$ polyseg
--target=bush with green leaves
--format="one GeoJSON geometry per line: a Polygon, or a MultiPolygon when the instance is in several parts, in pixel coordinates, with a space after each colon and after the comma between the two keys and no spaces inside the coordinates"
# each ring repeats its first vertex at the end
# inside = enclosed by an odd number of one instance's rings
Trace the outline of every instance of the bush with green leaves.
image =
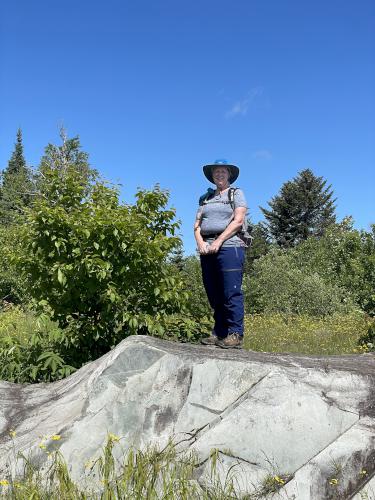
{"type": "Polygon", "coordinates": [[[369,327],[366,333],[359,338],[358,344],[362,347],[364,351],[369,352],[375,352],[375,323],[372,323],[369,327]]]}
{"type": "Polygon", "coordinates": [[[194,254],[185,258],[181,257],[177,260],[171,260],[171,265],[180,275],[184,283],[184,287],[189,296],[184,314],[174,315],[167,318],[165,329],[169,338],[173,338],[179,341],[185,341],[194,342],[199,341],[202,337],[210,334],[213,322],[212,313],[203,284],[199,259],[194,254]]]}
{"type": "Polygon", "coordinates": [[[363,310],[370,315],[375,316],[375,225],[371,225],[371,231],[357,230],[353,228],[353,222],[350,217],[345,219],[339,224],[332,225],[321,240],[317,241],[313,239],[307,241],[296,254],[298,261],[306,268],[314,269],[330,283],[345,289],[355,303],[363,310]]]}
{"type": "Polygon", "coordinates": [[[14,257],[17,253],[19,246],[19,237],[18,239],[19,230],[17,226],[8,226],[0,225],[0,311],[2,308],[2,304],[11,303],[17,304],[22,303],[27,303],[29,299],[27,292],[27,284],[24,277],[17,270],[14,264],[14,257]]]}
{"type": "Polygon", "coordinates": [[[353,229],[350,217],[339,224],[332,225],[320,239],[310,238],[293,248],[286,250],[275,248],[268,254],[254,262],[254,273],[246,276],[244,288],[247,299],[247,309],[256,312],[268,311],[272,312],[303,313],[319,316],[352,310],[356,307],[373,316],[375,312],[375,296],[374,292],[375,272],[375,228],[370,232],[360,231],[353,229]]]}
{"type": "Polygon", "coordinates": [[[19,306],[8,306],[0,314],[0,379],[18,383],[37,382],[48,382],[65,377],[75,371],[74,367],[67,365],[62,357],[66,339],[63,331],[45,315],[36,316],[33,312],[23,309],[19,306]]]}
{"type": "Polygon", "coordinates": [[[136,202],[132,205],[120,202],[118,190],[98,180],[93,172],[90,183],[74,165],[67,163],[59,166],[56,159],[54,163],[43,166],[43,184],[42,195],[37,198],[27,214],[27,224],[22,227],[19,236],[23,250],[18,256],[17,262],[21,272],[28,277],[31,284],[30,293],[37,307],[50,313],[52,319],[68,332],[69,345],[66,349],[67,360],[74,365],[96,358],[114,346],[126,335],[140,333],[161,335],[163,331],[163,317],[183,311],[188,296],[181,278],[166,265],[167,256],[180,240],[174,234],[178,226],[173,209],[167,208],[168,194],[157,186],[151,191],[139,190],[136,195],[136,202]]]}
{"type": "Polygon", "coordinates": [[[186,287],[190,294],[189,302],[187,306],[191,314],[196,318],[211,317],[212,313],[203,284],[200,261],[194,254],[193,256],[186,257],[183,262],[183,266],[181,270],[181,274],[184,280],[186,287]]]}
{"type": "Polygon", "coordinates": [[[336,312],[348,312],[354,309],[354,304],[344,289],[329,283],[318,273],[314,271],[307,272],[298,267],[293,260],[291,254],[292,250],[287,251],[274,249],[255,263],[255,276],[245,277],[245,284],[244,288],[247,308],[255,312],[264,312],[268,313],[279,312],[289,314],[308,314],[314,316],[323,316],[332,314],[336,312]]]}
{"type": "Polygon", "coordinates": [[[162,324],[164,332],[162,336],[164,338],[181,342],[197,343],[202,337],[209,335],[212,329],[212,318],[208,315],[197,317],[188,312],[184,314],[176,314],[165,316],[162,321],[162,324]]]}

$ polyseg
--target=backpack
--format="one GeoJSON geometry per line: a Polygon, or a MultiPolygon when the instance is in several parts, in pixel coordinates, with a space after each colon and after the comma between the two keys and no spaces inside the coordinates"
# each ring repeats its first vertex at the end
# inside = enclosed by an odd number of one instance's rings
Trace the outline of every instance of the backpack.
{"type": "MultiPolygon", "coordinates": [[[[246,248],[249,248],[251,246],[253,239],[251,232],[252,228],[249,227],[247,219],[245,217],[242,227],[237,235],[244,243],[246,248]]],[[[208,188],[206,193],[203,194],[199,199],[199,205],[201,206],[207,203],[208,200],[214,195],[216,191],[212,188],[208,188]]],[[[232,209],[234,212],[234,193],[239,188],[230,187],[228,193],[228,199],[232,209]]]]}

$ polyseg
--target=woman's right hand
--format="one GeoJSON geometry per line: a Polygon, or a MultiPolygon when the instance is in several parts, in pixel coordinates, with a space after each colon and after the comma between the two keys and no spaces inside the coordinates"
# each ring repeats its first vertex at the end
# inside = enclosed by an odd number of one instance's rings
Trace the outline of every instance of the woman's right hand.
{"type": "Polygon", "coordinates": [[[208,254],[209,245],[208,243],[203,241],[203,242],[198,245],[198,250],[199,254],[203,255],[208,254]]]}

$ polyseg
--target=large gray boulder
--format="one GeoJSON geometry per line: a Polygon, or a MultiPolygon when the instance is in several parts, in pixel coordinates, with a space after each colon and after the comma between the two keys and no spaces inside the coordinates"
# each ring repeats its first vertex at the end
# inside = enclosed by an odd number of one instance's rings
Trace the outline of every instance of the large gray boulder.
{"type": "Polygon", "coordinates": [[[37,446],[43,440],[43,446],[59,448],[71,467],[73,477],[78,479],[84,476],[86,463],[99,455],[109,432],[122,437],[121,445],[142,447],[150,443],[165,445],[171,437],[182,446],[195,451],[201,463],[198,480],[205,487],[210,486],[209,462],[212,449],[217,450],[219,479],[224,480],[228,471],[235,475],[238,491],[244,494],[258,491],[265,478],[278,476],[286,481],[278,493],[278,499],[314,500],[334,498],[375,498],[369,493],[374,486],[375,466],[375,359],[373,355],[321,357],[224,350],[216,348],[168,342],[149,337],[139,336],[128,338],[103,357],[85,366],[67,379],[50,384],[22,385],[0,382],[0,477],[15,464],[15,453],[20,451],[42,464],[47,454],[37,446]],[[61,435],[61,440],[51,442],[51,435],[61,435]]]}

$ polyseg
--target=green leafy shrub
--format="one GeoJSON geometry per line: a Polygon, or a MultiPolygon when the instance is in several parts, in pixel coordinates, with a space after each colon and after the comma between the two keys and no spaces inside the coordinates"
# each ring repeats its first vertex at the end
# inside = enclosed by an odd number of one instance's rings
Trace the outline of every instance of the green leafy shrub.
{"type": "Polygon", "coordinates": [[[247,312],[251,311],[268,313],[303,314],[315,316],[324,316],[339,312],[343,313],[354,310],[355,306],[346,290],[329,282],[317,272],[307,269],[302,269],[293,259],[293,253],[297,249],[289,250],[274,249],[266,255],[257,260],[254,265],[254,276],[245,277],[244,288],[247,312]]]}
{"type": "Polygon", "coordinates": [[[189,256],[184,259],[181,274],[185,284],[186,289],[189,293],[189,299],[187,304],[187,308],[191,315],[192,316],[199,319],[204,318],[210,318],[212,313],[203,284],[200,261],[196,256],[189,256]]]}
{"type": "Polygon", "coordinates": [[[63,378],[75,371],[75,367],[66,364],[62,356],[66,339],[63,331],[45,315],[38,316],[18,306],[8,307],[0,315],[0,379],[19,383],[49,381],[63,378]]]}
{"type": "Polygon", "coordinates": [[[178,261],[174,260],[171,265],[177,270],[184,283],[184,288],[188,294],[188,299],[186,305],[186,311],[182,314],[178,314],[167,317],[164,323],[164,328],[167,338],[171,338],[183,342],[198,342],[201,338],[210,334],[213,322],[212,313],[203,284],[201,272],[201,267],[199,259],[195,256],[189,256],[184,258],[180,255],[178,261]]]}
{"type": "Polygon", "coordinates": [[[23,276],[16,270],[14,263],[14,257],[17,253],[19,242],[18,233],[19,235],[19,226],[0,226],[0,310],[1,308],[1,304],[12,303],[16,304],[29,302],[30,298],[27,293],[27,285],[23,276]]]}
{"type": "Polygon", "coordinates": [[[329,284],[337,286],[346,291],[347,295],[363,310],[368,314],[375,315],[375,292],[374,288],[375,278],[375,225],[372,226],[371,232],[354,230],[352,218],[348,217],[338,224],[331,225],[327,230],[324,236],[318,240],[311,238],[296,248],[291,254],[293,260],[298,267],[305,272],[316,272],[329,284]]]}
{"type": "Polygon", "coordinates": [[[198,342],[203,337],[210,334],[212,327],[211,317],[205,316],[199,318],[184,314],[175,314],[167,316],[163,319],[163,329],[164,331],[163,338],[174,340],[181,342],[198,342]]]}
{"type": "Polygon", "coordinates": [[[353,230],[351,218],[347,218],[341,223],[330,226],[321,238],[310,238],[293,248],[286,250],[275,248],[254,262],[253,270],[245,276],[244,287],[248,312],[267,312],[300,313],[322,316],[336,312],[350,311],[356,306],[372,316],[375,311],[375,296],[374,292],[375,272],[375,228],[370,232],[353,230]]]}
{"type": "Polygon", "coordinates": [[[18,266],[23,275],[30,278],[30,293],[37,308],[50,312],[51,318],[65,331],[67,345],[65,351],[67,362],[76,367],[105,353],[127,335],[140,333],[161,335],[163,331],[162,321],[165,316],[181,312],[186,304],[188,296],[178,272],[173,273],[166,264],[167,256],[180,240],[174,234],[179,222],[174,221],[175,211],[167,208],[168,194],[157,186],[151,191],[139,190],[134,205],[120,203],[118,190],[103,183],[92,175],[91,182],[87,183],[87,174],[83,178],[78,168],[66,162],[59,166],[58,157],[52,166],[44,165],[42,194],[27,213],[27,222],[20,236],[23,250],[18,257],[18,266]]]}
{"type": "Polygon", "coordinates": [[[360,337],[358,343],[361,348],[366,352],[375,352],[375,323],[373,322],[369,327],[366,333],[360,337]]]}

